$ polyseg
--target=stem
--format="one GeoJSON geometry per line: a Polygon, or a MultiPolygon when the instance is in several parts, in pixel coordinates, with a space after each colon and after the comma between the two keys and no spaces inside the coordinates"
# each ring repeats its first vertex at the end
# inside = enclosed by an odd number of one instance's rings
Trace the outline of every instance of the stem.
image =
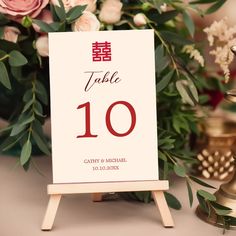
{"type": "Polygon", "coordinates": [[[166,50],[169,55],[175,71],[176,71],[178,78],[179,76],[179,72],[173,56],[171,52],[170,51],[169,47],[161,36],[159,32],[154,28],[150,22],[148,22],[149,27],[153,29],[155,33],[155,34],[159,39],[163,45],[166,49],[166,50]]]}
{"type": "Polygon", "coordinates": [[[123,12],[123,14],[133,18],[135,15],[127,12],[123,12]]]}
{"type": "MultiPolygon", "coordinates": [[[[34,113],[35,107],[35,103],[36,99],[35,90],[36,90],[35,85],[36,75],[34,75],[34,77],[32,81],[32,89],[33,97],[32,110],[32,114],[34,118],[35,116],[35,111],[34,113]]],[[[32,121],[31,121],[28,131],[29,131],[28,138],[28,140],[30,140],[33,129],[32,126],[34,120],[32,121]]]]}
{"type": "Polygon", "coordinates": [[[7,53],[6,55],[1,58],[0,57],[0,61],[2,61],[10,57],[9,56],[7,53]]]}
{"type": "Polygon", "coordinates": [[[172,161],[175,166],[177,163],[169,154],[168,152],[164,151],[165,155],[172,161]]]}

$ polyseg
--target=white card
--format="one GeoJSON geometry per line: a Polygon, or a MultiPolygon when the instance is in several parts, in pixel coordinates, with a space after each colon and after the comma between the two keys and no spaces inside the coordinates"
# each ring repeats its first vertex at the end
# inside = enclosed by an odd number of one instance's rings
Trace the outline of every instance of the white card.
{"type": "Polygon", "coordinates": [[[154,52],[154,36],[152,30],[129,30],[125,31],[74,32],[49,34],[51,105],[52,133],[53,183],[109,182],[114,181],[135,181],[158,180],[158,164],[156,102],[154,52]]]}

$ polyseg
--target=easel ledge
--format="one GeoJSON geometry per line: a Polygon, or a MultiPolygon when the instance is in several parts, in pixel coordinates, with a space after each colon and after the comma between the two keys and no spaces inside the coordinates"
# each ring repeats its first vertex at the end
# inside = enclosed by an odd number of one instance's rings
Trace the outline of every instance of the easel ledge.
{"type": "Polygon", "coordinates": [[[159,209],[164,227],[174,227],[174,223],[169,209],[165,199],[163,191],[168,190],[169,188],[169,182],[165,180],[160,180],[156,181],[142,181],[120,182],[115,182],[93,183],[59,184],[49,184],[47,190],[50,197],[46,213],[43,222],[41,230],[51,230],[56,214],[60,201],[62,194],[67,194],[92,193],[93,201],[102,201],[102,193],[111,192],[117,192],[140,191],[151,191],[155,203],[159,209]]]}

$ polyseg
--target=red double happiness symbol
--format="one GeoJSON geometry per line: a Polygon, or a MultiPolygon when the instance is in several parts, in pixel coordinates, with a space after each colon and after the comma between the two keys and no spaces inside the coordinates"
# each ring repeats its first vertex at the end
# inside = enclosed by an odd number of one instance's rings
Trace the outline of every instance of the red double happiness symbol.
{"type": "Polygon", "coordinates": [[[92,43],[92,58],[94,62],[107,61],[111,61],[111,43],[106,41],[104,42],[99,42],[95,41],[97,42],[92,43]]]}

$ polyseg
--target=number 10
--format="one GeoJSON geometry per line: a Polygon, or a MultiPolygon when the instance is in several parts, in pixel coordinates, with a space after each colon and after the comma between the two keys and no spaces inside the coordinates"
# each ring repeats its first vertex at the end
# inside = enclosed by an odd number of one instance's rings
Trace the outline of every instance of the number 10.
{"type": "MultiPolygon", "coordinates": [[[[113,135],[117,137],[123,137],[128,135],[134,130],[136,123],[136,115],[135,110],[131,104],[125,101],[117,101],[110,105],[106,113],[106,115],[105,120],[108,131],[113,135]],[[111,120],[111,113],[113,108],[118,105],[123,105],[127,107],[130,113],[131,117],[131,123],[130,127],[127,131],[123,133],[119,133],[112,127],[111,120]]],[[[95,138],[99,135],[95,135],[91,133],[91,125],[90,106],[90,102],[88,102],[78,106],[77,109],[85,108],[85,127],[86,125],[85,134],[83,135],[78,135],[77,138],[95,138]]]]}

